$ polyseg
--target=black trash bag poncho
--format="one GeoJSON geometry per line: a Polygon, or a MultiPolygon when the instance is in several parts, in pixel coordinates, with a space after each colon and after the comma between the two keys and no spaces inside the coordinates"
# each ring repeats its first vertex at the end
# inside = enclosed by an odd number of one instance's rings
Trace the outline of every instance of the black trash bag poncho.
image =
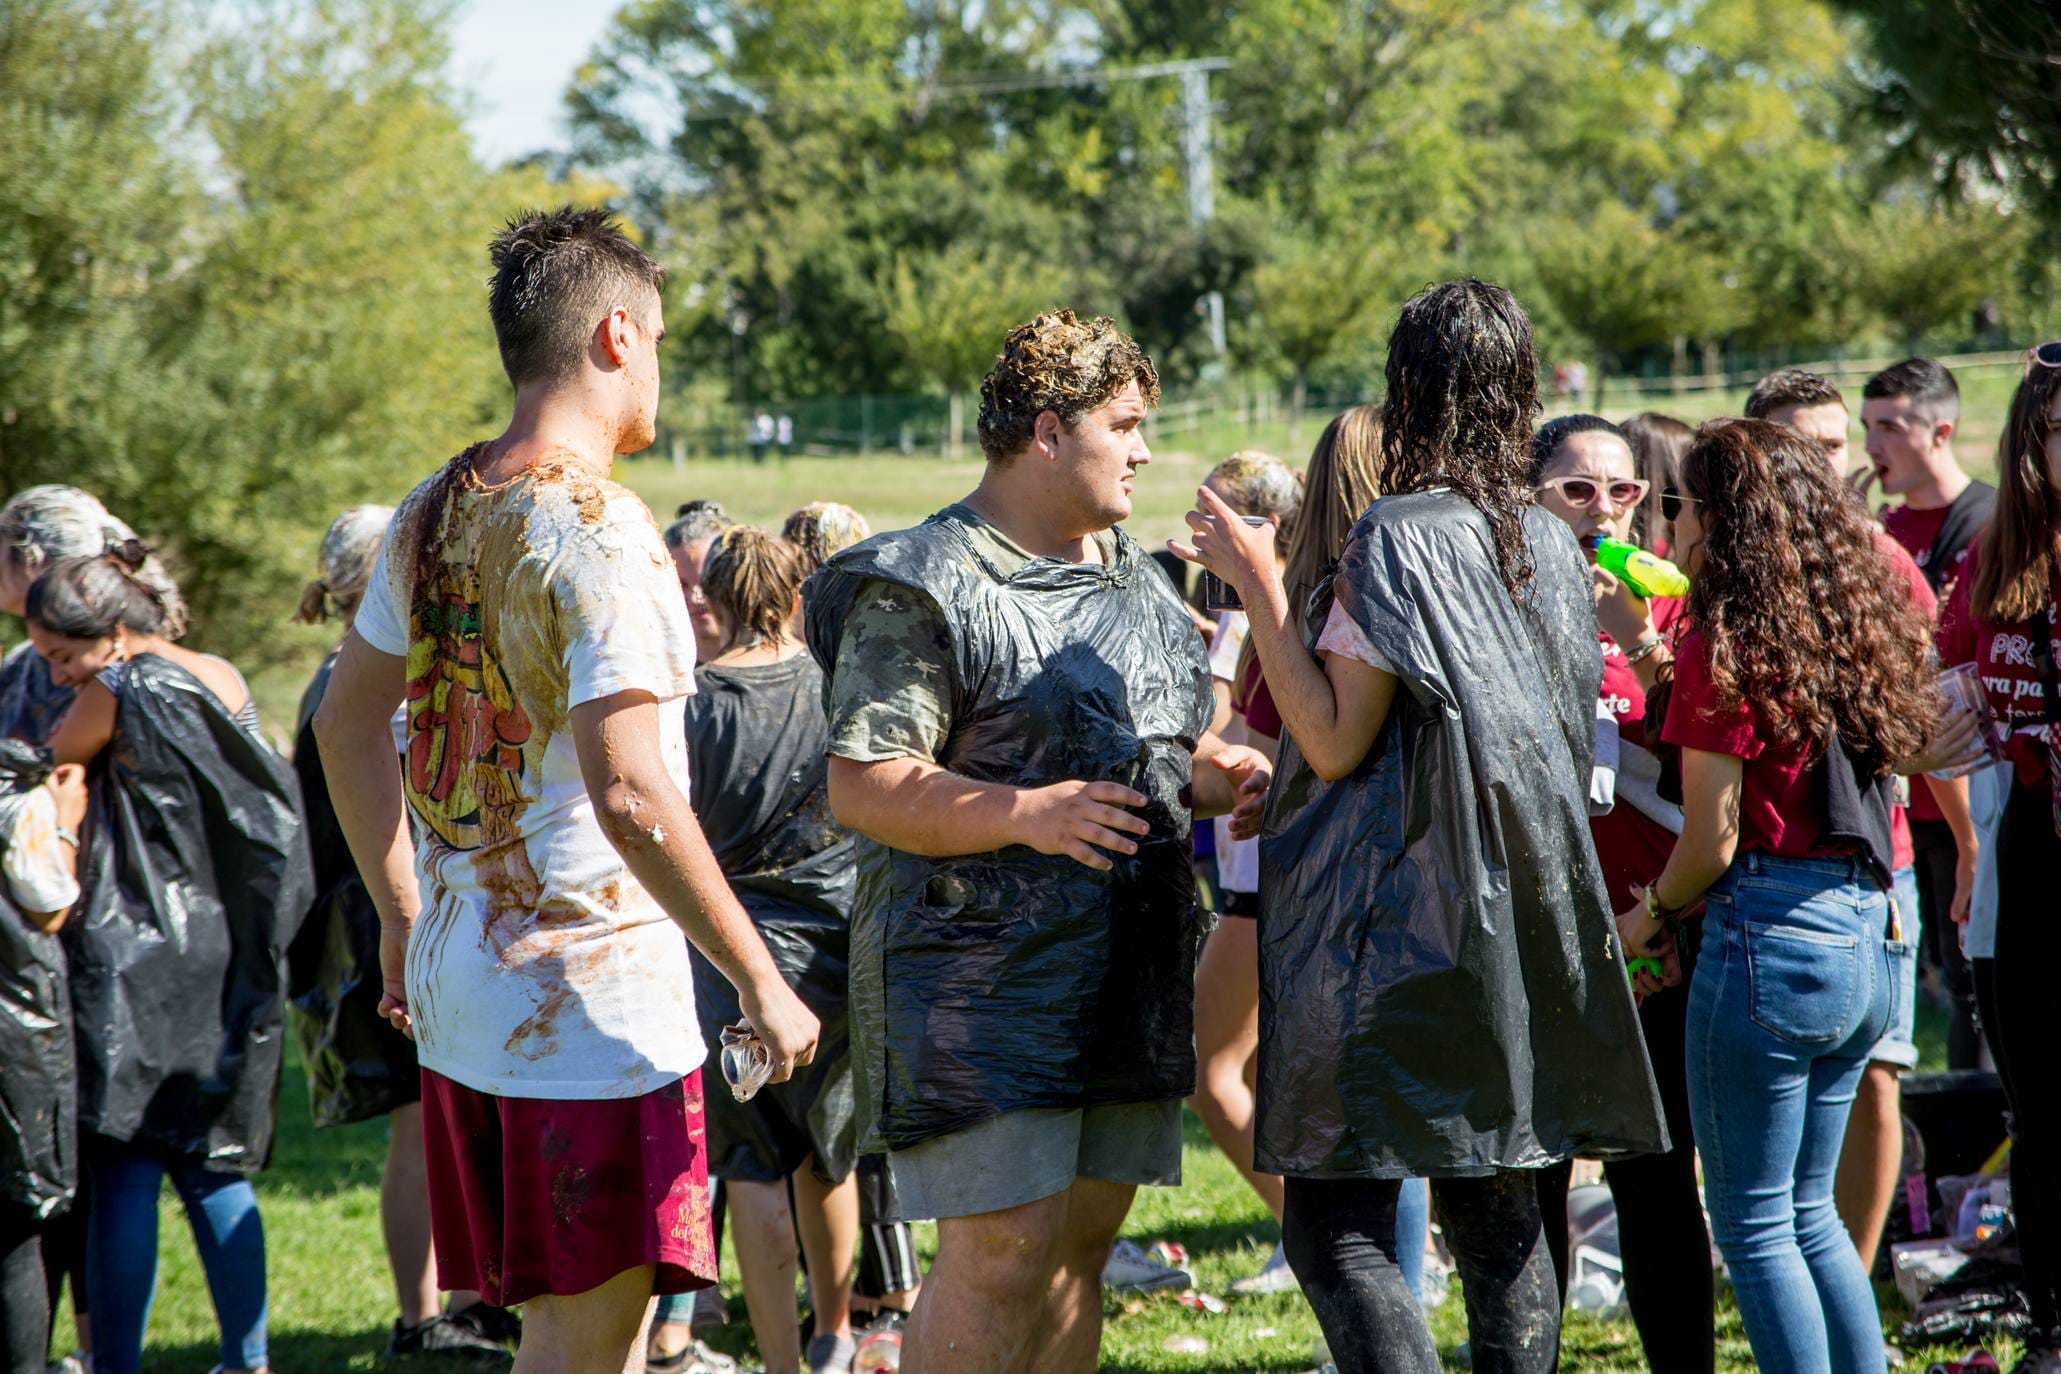
{"type": "MultiPolygon", "coordinates": [[[[821,1024],[815,1059],[786,1082],[763,1087],[750,1103],[738,1103],[722,1084],[705,1092],[711,1174],[768,1183],[785,1177],[800,1161],[796,1153],[806,1143],[818,1178],[841,1183],[856,1163],[857,1124],[847,1020],[850,914],[856,874],[856,838],[832,817],[827,796],[827,725],[822,672],[805,654],[774,664],[739,668],[705,667],[697,672],[697,692],[686,704],[692,804],[717,860],[785,979],[821,1024]]],[[[707,1044],[717,1046],[721,1030],[743,1017],[734,988],[697,950],[693,950],[696,1007],[707,1044]]]]}
{"type": "Polygon", "coordinates": [[[833,671],[846,618],[863,583],[874,578],[907,587],[940,609],[954,652],[951,731],[937,762],[960,776],[1029,788],[1078,779],[1118,781],[1149,798],[1135,813],[1152,824],[1134,856],[1115,855],[1107,873],[1023,847],[933,859],[863,840],[852,936],[852,1031],[864,1151],[904,1148],[1014,1110],[1152,1101],[1187,1095],[1194,1087],[1193,972],[1207,921],[1195,902],[1188,798],[1193,752],[1210,721],[1214,696],[1201,640],[1164,574],[1121,529],[1109,565],[1038,558],[1005,575],[975,547],[949,509],[913,529],[878,536],[835,556],[804,588],[809,646],[827,675],[833,671]]]}
{"type": "Polygon", "coordinates": [[[77,1035],[81,1130],[187,1157],[224,1171],[255,1172],[265,1166],[271,1146],[282,1053],[284,950],[313,895],[296,785],[291,769],[186,671],[156,655],[138,655],[120,673],[113,740],[89,770],[91,797],[81,860],[81,902],[65,930],[77,1035]]]}
{"type": "Polygon", "coordinates": [[[312,864],[314,900],[288,951],[288,1014],[306,1066],[312,1116],[318,1128],[382,1117],[420,1099],[420,1072],[411,1041],[378,1013],[383,990],[379,959],[379,913],[360,876],[331,803],[311,722],[337,660],[332,652],[311,683],[301,703],[293,761],[306,817],[306,841],[312,864]]]}
{"type": "Polygon", "coordinates": [[[1333,585],[1336,598],[1400,679],[1393,707],[1366,758],[1348,778],[1325,784],[1285,737],[1263,835],[1257,1168],[1294,1177],[1466,1176],[1582,1155],[1658,1152],[1666,1147],[1660,1109],[1589,828],[1586,806],[1601,669],[1588,571],[1566,525],[1537,507],[1524,512],[1536,573],[1520,607],[1499,579],[1485,519],[1460,495],[1436,491],[1377,500],[1353,529],[1333,585]]]}
{"type": "MultiPolygon", "coordinates": [[[[65,961],[59,936],[33,927],[0,882],[0,1201],[40,1219],[50,1217],[69,1205],[77,1180],[76,1081],[65,961]]],[[[5,851],[27,797],[39,788],[51,769],[47,751],[15,740],[0,738],[0,853],[5,851]]]]}

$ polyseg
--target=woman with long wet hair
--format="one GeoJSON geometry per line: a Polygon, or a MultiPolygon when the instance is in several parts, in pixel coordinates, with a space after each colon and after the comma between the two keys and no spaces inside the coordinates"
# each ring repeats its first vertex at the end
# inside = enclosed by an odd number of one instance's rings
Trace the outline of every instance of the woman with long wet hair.
{"type": "Polygon", "coordinates": [[[1918,755],[1941,708],[1927,669],[1927,627],[1874,533],[1867,511],[1799,431],[1763,420],[1707,424],[1683,459],[1674,557],[1692,577],[1662,740],[1681,749],[1682,830],[1661,873],[1618,918],[1627,949],[1671,955],[1673,926],[1701,902],[1705,913],[1687,1010],[1685,1057],[1694,1134],[1704,1167],[1706,1200],[1756,1360],[1767,1371],[1879,1372],[1886,1366],[1878,1311],[1863,1263],[1835,1209],[1833,1185],[1850,1108],[1862,1073],[1895,1008],[1889,944],[1901,934],[1892,892],[1891,779],[1897,761],[1918,755]]]}
{"type": "Polygon", "coordinates": [[[2013,777],[1996,844],[1995,956],[1971,961],[1981,1017],[2012,1114],[2012,1195],[2026,1291],[2034,1324],[2020,1370],[2046,1373],[2061,1367],[2061,1096],[2061,1070],[2051,1052],[2053,970],[2061,956],[2061,930],[2054,921],[2053,883],[2061,868],[2061,642],[2056,609],[2061,603],[2061,339],[2034,348],[2010,407],[2000,444],[1997,504],[1942,617],[1938,643],[1942,665],[1975,664],[2004,736],[2013,777]]]}
{"type": "Polygon", "coordinates": [[[1441,1367],[1427,1327],[1399,1268],[1394,1222],[1403,1179],[1428,1176],[1462,1277],[1477,1371],[1542,1374],[1558,1363],[1559,1296],[1539,1212],[1536,1170],[1571,1156],[1657,1151],[1665,1138],[1587,821],[1600,666],[1588,569],[1567,526],[1533,504],[1524,481],[1538,397],[1530,321],[1507,290],[1470,278],[1427,289],[1404,306],[1389,344],[1383,426],[1384,491],[1352,529],[1313,640],[1273,571],[1268,532],[1244,526],[1212,492],[1190,516],[1194,546],[1175,546],[1241,591],[1258,657],[1287,732],[1263,830],[1260,1041],[1256,1166],[1284,1175],[1286,1251],[1345,1374],[1432,1374],[1441,1367]]]}

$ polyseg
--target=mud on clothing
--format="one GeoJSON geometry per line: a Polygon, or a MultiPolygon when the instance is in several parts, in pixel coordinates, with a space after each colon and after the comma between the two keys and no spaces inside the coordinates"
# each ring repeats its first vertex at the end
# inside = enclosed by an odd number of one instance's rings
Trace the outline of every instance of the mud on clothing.
{"type": "MultiPolygon", "coordinates": [[[[474,447],[416,488],[395,514],[354,626],[371,648],[407,659],[404,793],[421,829],[415,857],[423,904],[409,943],[408,988],[420,1065],[481,1092],[559,1099],[637,1097],[694,1070],[706,1056],[693,1005],[692,970],[683,933],[634,877],[602,829],[586,791],[568,721],[573,707],[629,691],[646,693],[663,705],[693,692],[694,643],[674,568],[648,510],[634,494],[572,460],[543,463],[492,487],[473,476],[474,447]]],[[[683,716],[677,707],[658,712],[661,758],[684,792],[688,782],[683,716]]]]}
{"type": "MultiPolygon", "coordinates": [[[[766,1086],[744,1104],[722,1090],[707,1098],[710,1172],[720,1178],[765,1182],[783,1180],[810,1158],[818,1178],[840,1183],[856,1163],[856,1113],[847,1028],[849,916],[855,879],[856,837],[837,823],[828,806],[824,676],[810,657],[800,654],[768,665],[702,667],[697,673],[698,692],[685,704],[694,808],[717,860],[788,984],[818,1018],[820,1029],[814,1060],[785,1082],[766,1086]]],[[[743,1015],[733,987],[696,951],[696,999],[704,1039],[712,1043],[743,1015]]]]}
{"type": "Polygon", "coordinates": [[[1108,873],[1021,847],[934,859],[862,840],[851,977],[854,1052],[864,1147],[902,1149],[1021,1107],[1081,1107],[1182,1097],[1193,1088],[1192,976],[1206,920],[1196,907],[1187,797],[1193,755],[1214,705],[1203,646],[1164,572],[1121,530],[1097,538],[1098,562],[1078,564],[1028,555],[963,505],[952,505],[913,529],[878,536],[835,556],[804,588],[809,647],[830,676],[830,752],[864,761],[916,755],[972,779],[1028,788],[1073,780],[1119,781],[1149,798],[1136,812],[1153,827],[1108,873]]]}

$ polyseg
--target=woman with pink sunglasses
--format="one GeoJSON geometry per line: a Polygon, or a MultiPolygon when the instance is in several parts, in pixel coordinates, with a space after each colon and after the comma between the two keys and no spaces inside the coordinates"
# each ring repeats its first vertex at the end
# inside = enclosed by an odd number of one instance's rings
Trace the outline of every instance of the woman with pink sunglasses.
{"type": "Polygon", "coordinates": [[[2061,926],[2054,921],[2053,883],[2061,868],[2061,628],[2056,628],[2061,598],[2061,339],[2033,348],[2010,407],[1999,449],[1996,506],[1941,617],[1938,645],[1942,667],[1975,663],[2003,736],[2002,753],[2013,765],[2014,781],[1996,841],[1997,912],[1994,957],[1970,961],[1982,1020],[2012,1114],[2011,1183],[2025,1288],[2034,1326],[2025,1336],[2027,1352],[2013,1373],[2046,1374],[2061,1368],[2061,1143],[2061,1068],[2053,1053],[2052,969],[2061,955],[2061,926]]]}
{"type": "MultiPolygon", "coordinates": [[[[1672,1143],[1667,1153],[1613,1160],[1604,1169],[1617,1202],[1626,1294],[1650,1366],[1658,1374],[1707,1374],[1714,1366],[1714,1303],[1709,1244],[1697,1183],[1684,1056],[1687,983],[1665,988],[1642,973],[1639,1018],[1672,1143]]],[[[1604,665],[1598,712],[1619,734],[1609,797],[1592,796],[1592,804],[1611,803],[1589,823],[1614,911],[1633,905],[1636,891],[1659,877],[1682,827],[1680,808],[1658,796],[1659,761],[1644,748],[1646,694],[1673,655],[1654,625],[1650,605],[1601,569],[1595,571],[1600,645],[1604,665]]],[[[1632,541],[1635,518],[1650,491],[1624,432],[1603,417],[1580,413],[1550,420],[1533,437],[1528,476],[1540,504],[1567,524],[1585,550],[1596,535],[1632,541]]],[[[1540,1170],[1541,1207],[1563,1292],[1567,1283],[1566,1164],[1540,1170]]]]}

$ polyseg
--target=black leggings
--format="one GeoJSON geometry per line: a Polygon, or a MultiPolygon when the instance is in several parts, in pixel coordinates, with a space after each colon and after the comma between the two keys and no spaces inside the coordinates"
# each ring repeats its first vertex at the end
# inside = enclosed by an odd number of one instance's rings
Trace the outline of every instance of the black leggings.
{"type": "Polygon", "coordinates": [[[43,1374],[47,1364],[51,1305],[45,1274],[41,1241],[42,1223],[23,1208],[0,1204],[0,1333],[5,1333],[0,1348],[4,1353],[6,1374],[43,1374]]]}
{"type": "Polygon", "coordinates": [[[2034,1324],[2050,1331],[2061,1326],[2061,1059],[2053,1054],[2053,970],[2061,964],[2061,924],[2053,919],[2053,885],[2061,866],[2061,838],[2055,834],[2048,789],[2015,786],[2006,808],[1997,843],[1998,907],[1995,957],[1983,972],[1987,990],[1984,1023],[2011,1115],[2011,1186],[2025,1288],[2034,1324]]]}
{"type": "MultiPolygon", "coordinates": [[[[1320,1180],[1289,1177],[1285,1181],[1283,1244],[1291,1266],[1313,1308],[1341,1374],[1439,1374],[1441,1365],[1424,1317],[1397,1265],[1395,1215],[1401,1180],[1320,1180]]],[[[1431,1180],[1432,1201],[1463,1282],[1474,1368],[1480,1374],[1548,1374],[1558,1365],[1559,1305],[1551,1259],[1543,1241],[1535,1171],[1505,1170],[1486,1177],[1431,1180]]]]}
{"type": "MultiPolygon", "coordinates": [[[[1650,1369],[1656,1374],[1713,1374],[1715,1363],[1715,1304],[1709,1241],[1695,1169],[1695,1149],[1689,1113],[1685,1053],[1685,1026],[1689,987],[1685,982],[1643,1001],[1639,1015],[1672,1147],[1666,1154],[1631,1157],[1605,1164],[1604,1173],[1616,1207],[1626,1296],[1650,1369]]],[[[1567,1191],[1570,1164],[1538,1170],[1542,1222],[1563,1303],[1570,1279],[1567,1191]]]]}
{"type": "Polygon", "coordinates": [[[1922,954],[1926,962],[1938,968],[1951,999],[1947,1046],[1948,1069],[1977,1069],[1982,1041],[1969,962],[1960,950],[1959,927],[1951,920],[1958,852],[1951,829],[1943,821],[1917,820],[1911,821],[1922,926],[1922,954]]]}

